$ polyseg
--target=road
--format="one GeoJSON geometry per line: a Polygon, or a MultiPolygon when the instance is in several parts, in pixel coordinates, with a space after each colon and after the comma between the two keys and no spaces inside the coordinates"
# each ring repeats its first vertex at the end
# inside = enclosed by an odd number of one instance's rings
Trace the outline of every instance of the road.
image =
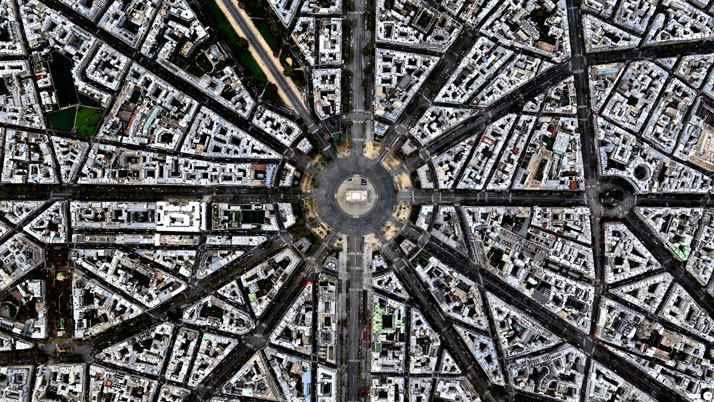
{"type": "Polygon", "coordinates": [[[565,206],[582,206],[586,204],[586,198],[584,192],[540,191],[533,191],[529,190],[517,191],[444,191],[436,192],[428,190],[408,189],[397,193],[397,201],[415,204],[452,204],[475,205],[520,205],[565,206]]]}
{"type": "Polygon", "coordinates": [[[227,11],[227,15],[240,29],[246,38],[249,44],[257,53],[263,65],[268,69],[268,73],[274,78],[278,87],[285,94],[293,108],[307,126],[308,132],[316,137],[322,152],[326,152],[330,158],[335,159],[336,155],[332,146],[328,143],[320,132],[320,125],[314,118],[309,108],[305,105],[304,100],[300,94],[296,93],[293,86],[284,75],[281,67],[276,65],[271,55],[271,50],[265,47],[262,42],[250,28],[242,14],[238,9],[237,2],[233,0],[216,0],[227,11]]]}
{"type": "MultiPolygon", "coordinates": [[[[433,141],[426,145],[426,150],[433,155],[437,155],[454,146],[476,132],[482,131],[486,126],[509,112],[513,106],[528,100],[571,75],[574,71],[585,70],[589,65],[623,61],[629,61],[643,59],[651,59],[701,53],[714,46],[714,38],[673,44],[657,44],[645,46],[641,48],[608,51],[575,56],[568,61],[550,68],[517,89],[499,99],[491,105],[480,110],[476,115],[466,119],[459,125],[446,131],[440,136],[438,141],[433,141]]],[[[409,167],[417,168],[420,164],[415,156],[406,162],[409,167]]],[[[573,49],[582,53],[583,47],[579,39],[574,41],[573,49]]],[[[578,17],[572,26],[577,32],[579,30],[578,17]]],[[[575,13],[571,9],[567,15],[572,18],[575,13]]]]}
{"type": "Polygon", "coordinates": [[[348,348],[346,400],[350,402],[360,400],[361,384],[361,373],[365,373],[369,372],[369,368],[361,369],[361,362],[362,326],[361,322],[363,286],[362,281],[364,268],[362,262],[362,237],[358,235],[353,235],[349,237],[348,257],[349,275],[349,287],[348,344],[348,348]]]}
{"type": "Polygon", "coordinates": [[[442,314],[438,307],[438,303],[433,298],[430,291],[424,286],[423,282],[415,273],[413,269],[403,260],[397,260],[395,272],[405,288],[414,299],[416,304],[433,330],[440,334],[441,340],[450,354],[457,362],[463,373],[470,379],[478,383],[484,393],[483,397],[488,401],[494,401],[498,400],[491,393],[492,385],[488,382],[486,373],[481,368],[470,353],[468,347],[457,333],[450,320],[442,314]]]}
{"type": "MultiPolygon", "coordinates": [[[[99,39],[107,43],[130,60],[136,63],[182,92],[188,94],[200,104],[206,106],[219,113],[221,116],[245,131],[251,131],[251,135],[257,138],[264,143],[280,153],[285,153],[289,149],[273,137],[257,130],[250,130],[250,122],[230,108],[217,101],[207,94],[197,85],[174,74],[154,59],[147,57],[105,30],[98,27],[85,17],[70,7],[58,0],[47,0],[42,3],[59,12],[71,22],[82,27],[99,39]]],[[[27,128],[21,129],[33,132],[38,131],[27,128]]],[[[309,123],[310,119],[305,121],[309,123]]]]}
{"type": "MultiPolygon", "coordinates": [[[[479,280],[474,277],[474,272],[479,271],[486,290],[522,311],[532,316],[537,317],[539,322],[547,329],[578,348],[582,348],[588,343],[593,343],[592,339],[580,330],[573,327],[532,299],[524,296],[512,288],[495,275],[486,270],[479,270],[472,262],[464,263],[463,258],[430,239],[424,249],[475,282],[479,280]]],[[[660,400],[677,401],[684,401],[684,399],[667,388],[663,387],[661,383],[643,373],[642,370],[622,358],[609,351],[604,347],[595,345],[592,354],[598,362],[608,367],[641,389],[646,390],[660,400]]]]}
{"type": "MultiPolygon", "coordinates": [[[[346,66],[346,70],[352,73],[351,84],[351,103],[354,111],[358,113],[363,113],[367,112],[365,102],[365,90],[362,85],[364,77],[364,70],[366,56],[362,54],[362,50],[369,41],[371,34],[365,27],[365,0],[353,0],[354,11],[347,11],[347,18],[352,24],[352,31],[350,41],[350,45],[353,50],[353,57],[350,63],[346,66]]],[[[362,153],[364,144],[366,140],[362,121],[353,121],[350,132],[352,143],[352,152],[356,154],[362,153]]],[[[369,118],[367,121],[371,120],[371,107],[368,112],[369,118]]]]}
{"type": "Polygon", "coordinates": [[[269,48],[264,47],[262,42],[251,28],[241,12],[240,12],[236,1],[230,0],[216,0],[228,12],[227,16],[239,27],[243,35],[247,40],[250,47],[254,49],[258,55],[263,66],[268,69],[268,73],[272,76],[280,90],[285,94],[288,99],[290,104],[302,119],[310,126],[314,125],[314,121],[308,108],[305,104],[301,96],[294,90],[294,86],[289,83],[287,78],[283,75],[282,68],[276,64],[271,56],[272,52],[269,48]]]}
{"type": "Polygon", "coordinates": [[[369,61],[367,57],[362,54],[362,50],[371,40],[371,32],[366,29],[365,24],[365,0],[355,0],[351,3],[354,5],[354,11],[347,11],[347,18],[352,24],[352,32],[351,45],[353,49],[354,55],[351,62],[346,66],[346,70],[351,71],[353,75],[351,85],[352,96],[351,101],[354,110],[359,112],[366,111],[365,98],[365,91],[362,85],[364,75],[365,61],[369,61]]]}
{"type": "MultiPolygon", "coordinates": [[[[454,129],[427,146],[428,153],[439,153],[508,112],[528,98],[572,74],[576,77],[579,127],[583,146],[587,191],[565,193],[554,191],[437,191],[425,190],[393,192],[391,178],[360,157],[364,137],[357,119],[352,128],[353,156],[333,162],[334,174],[324,174],[323,188],[329,188],[341,175],[356,170],[373,172],[380,191],[380,205],[371,218],[360,221],[335,222],[333,228],[349,232],[348,250],[344,256],[350,272],[340,272],[340,279],[349,281],[347,292],[347,359],[344,366],[344,400],[359,401],[361,390],[369,384],[370,352],[363,340],[364,316],[369,316],[369,299],[364,299],[370,284],[369,269],[365,266],[362,239],[366,231],[378,229],[396,200],[414,204],[588,206],[592,213],[592,233],[596,280],[603,278],[603,251],[599,241],[605,212],[599,206],[595,190],[608,179],[598,175],[592,117],[589,108],[586,67],[594,63],[698,53],[710,49],[714,42],[710,40],[671,45],[655,45],[640,49],[584,54],[582,39],[579,35],[581,13],[574,0],[568,0],[568,16],[570,27],[572,59],[556,66],[480,112],[477,117],[454,129]]],[[[589,363],[597,360],[642,389],[650,390],[660,400],[681,400],[676,395],[588,334],[581,331],[509,286],[500,278],[482,268],[488,263],[471,243],[467,249],[477,264],[413,228],[409,228],[430,253],[444,260],[477,283],[480,290],[492,293],[536,318],[547,328],[587,352],[589,363]]],[[[191,197],[229,202],[297,202],[307,197],[294,189],[229,186],[169,186],[79,185],[70,183],[47,185],[7,184],[0,186],[0,198],[22,200],[31,199],[59,201],[100,200],[149,201],[191,197]]],[[[200,280],[194,280],[189,288],[176,297],[75,346],[75,354],[68,357],[90,362],[95,352],[166,320],[179,320],[183,309],[236,278],[244,268],[256,265],[293,240],[285,231],[269,239],[272,246],[254,249],[243,257],[200,280]]],[[[219,392],[223,384],[249,357],[267,347],[267,338],[300,292],[304,281],[315,279],[315,266],[329,249],[336,234],[332,233],[316,253],[299,266],[256,324],[256,330],[239,338],[242,342],[192,394],[189,400],[205,400],[219,392]]],[[[406,261],[396,255],[388,255],[398,276],[414,298],[412,306],[420,309],[434,329],[440,333],[444,346],[457,361],[466,377],[485,391],[484,400],[495,400],[492,390],[499,388],[488,382],[477,361],[454,330],[453,324],[440,310],[431,293],[406,261]]],[[[58,10],[154,74],[222,114],[239,127],[249,127],[249,122],[204,94],[193,84],[172,74],[154,60],[147,59],[57,0],[45,0],[50,7],[58,10]]],[[[332,148],[319,133],[320,128],[311,111],[240,12],[232,0],[219,0],[240,28],[312,134],[317,134],[323,151],[332,152],[332,148]]],[[[672,255],[635,212],[623,208],[623,221],[630,230],[710,315],[714,317],[714,300],[672,255]]],[[[354,0],[355,11],[347,12],[346,17],[353,22],[352,44],[355,56],[346,68],[354,74],[350,87],[353,104],[360,119],[372,119],[362,86],[366,61],[360,50],[373,39],[364,24],[365,0],[354,0]]],[[[635,196],[629,193],[635,206],[714,206],[711,195],[673,194],[635,196]]],[[[67,358],[58,354],[51,341],[27,352],[0,352],[2,362],[57,361],[67,358]]],[[[22,232],[24,226],[42,212],[37,210],[15,225],[0,216],[0,222],[9,227],[12,234],[22,232]]],[[[268,136],[257,134],[258,138],[282,152],[291,151],[268,136]]],[[[592,320],[597,317],[599,293],[607,291],[596,281],[592,320]]],[[[111,234],[111,230],[79,230],[69,228],[67,233],[111,234]]],[[[50,130],[24,129],[33,133],[77,138],[50,130]]],[[[207,231],[201,235],[196,250],[205,251],[207,231]]],[[[310,360],[313,368],[324,363],[314,355],[302,357],[310,360]]],[[[146,245],[146,249],[182,247],[178,245],[146,245]]],[[[91,244],[94,248],[118,246],[109,242],[91,244]]],[[[211,231],[212,236],[243,232],[211,231]]],[[[509,398],[519,398],[518,392],[508,388],[509,398]]],[[[70,242],[63,245],[72,248],[87,244],[70,242]]],[[[112,143],[95,137],[93,143],[112,143]]],[[[185,156],[175,150],[162,153],[185,156]]],[[[421,161],[412,158],[407,168],[421,161]]],[[[322,202],[328,202],[330,194],[323,194],[322,202]]],[[[30,276],[22,276],[12,284],[26,280],[30,276]]],[[[127,230],[122,233],[142,233],[137,230],[127,230]]],[[[131,250],[132,245],[123,245],[122,250],[131,250]]],[[[226,163],[227,159],[205,158],[226,163]]],[[[123,145],[131,150],[140,146],[123,145]]],[[[674,324],[662,323],[667,329],[674,324]]]]}

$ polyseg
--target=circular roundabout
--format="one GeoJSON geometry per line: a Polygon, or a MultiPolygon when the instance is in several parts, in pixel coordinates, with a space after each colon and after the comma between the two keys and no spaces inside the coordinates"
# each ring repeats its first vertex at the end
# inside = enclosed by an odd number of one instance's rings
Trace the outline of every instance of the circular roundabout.
{"type": "Polygon", "coordinates": [[[314,198],[318,205],[320,218],[338,232],[354,235],[372,233],[377,232],[380,228],[392,214],[396,198],[396,192],[392,175],[380,164],[376,161],[355,155],[336,161],[318,176],[320,187],[314,191],[314,198]]]}

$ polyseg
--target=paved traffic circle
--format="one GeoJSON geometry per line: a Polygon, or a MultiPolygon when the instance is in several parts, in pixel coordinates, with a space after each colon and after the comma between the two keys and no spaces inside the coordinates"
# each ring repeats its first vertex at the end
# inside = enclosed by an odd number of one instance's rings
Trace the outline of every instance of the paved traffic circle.
{"type": "Polygon", "coordinates": [[[320,188],[312,194],[318,205],[320,218],[336,232],[354,235],[376,233],[392,214],[396,199],[396,191],[392,175],[378,162],[359,156],[350,156],[336,161],[318,176],[320,188]]]}

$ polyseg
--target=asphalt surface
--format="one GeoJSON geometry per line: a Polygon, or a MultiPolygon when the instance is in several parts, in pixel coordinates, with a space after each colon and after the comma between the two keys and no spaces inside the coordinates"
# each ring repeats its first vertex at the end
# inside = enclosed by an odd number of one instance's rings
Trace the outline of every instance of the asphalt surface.
{"type": "MultiPolygon", "coordinates": [[[[319,127],[300,95],[292,91],[280,67],[274,64],[231,1],[221,0],[235,20],[247,34],[247,39],[288,97],[311,134],[317,134],[321,145],[336,161],[318,175],[321,186],[311,194],[298,194],[294,189],[252,188],[233,186],[138,186],[62,184],[50,185],[4,184],[0,188],[0,197],[6,199],[38,199],[58,201],[100,199],[148,201],[179,197],[209,197],[213,201],[270,202],[290,202],[312,197],[318,202],[321,217],[337,232],[349,234],[347,261],[348,266],[347,361],[337,368],[346,376],[344,400],[359,401],[361,389],[369,384],[369,350],[362,341],[364,325],[360,317],[369,315],[369,310],[362,309],[365,292],[370,283],[368,273],[363,265],[362,240],[364,234],[377,232],[389,220],[396,202],[403,201],[415,204],[585,206],[591,208],[597,279],[602,279],[603,257],[599,241],[602,221],[613,217],[598,205],[597,192],[611,180],[598,174],[591,112],[584,106],[589,105],[586,68],[592,64],[626,60],[649,59],[711,51],[714,40],[652,46],[584,55],[582,38],[578,37],[581,13],[572,0],[568,0],[568,15],[571,31],[573,57],[568,62],[555,66],[483,110],[474,118],[446,133],[426,148],[432,155],[442,152],[540,92],[571,74],[575,74],[587,189],[579,192],[527,191],[496,192],[482,191],[396,191],[390,174],[378,162],[361,157],[362,133],[359,124],[353,124],[353,149],[350,156],[336,160],[332,148],[318,132],[319,127]],[[355,173],[366,175],[375,184],[380,200],[369,217],[357,220],[343,214],[334,201],[334,189],[341,179],[355,173]]],[[[478,245],[468,244],[470,262],[462,255],[415,229],[407,228],[404,233],[419,239],[426,250],[474,280],[482,292],[490,292],[539,320],[545,327],[586,352],[589,364],[594,361],[603,364],[659,400],[678,401],[682,398],[609,349],[607,345],[574,327],[508,285],[484,268],[486,261],[479,261],[478,245]]],[[[26,353],[15,351],[0,352],[0,361],[15,364],[51,360],[76,359],[90,361],[94,353],[165,320],[172,319],[184,308],[231,281],[246,267],[254,266],[291,241],[289,233],[282,231],[269,239],[270,247],[258,248],[192,285],[180,295],[81,343],[73,344],[76,354],[62,357],[50,343],[26,353]]],[[[256,324],[256,330],[239,338],[242,342],[190,396],[189,400],[205,400],[221,391],[224,382],[256,352],[266,348],[267,338],[300,292],[304,282],[315,278],[315,261],[320,261],[329,248],[324,244],[308,262],[300,265],[256,324]]],[[[630,189],[624,189],[629,202],[616,213],[628,228],[696,300],[713,317],[714,300],[686,270],[686,266],[674,258],[633,209],[637,206],[714,206],[712,196],[687,194],[633,195],[630,189]]],[[[485,374],[421,280],[397,253],[389,253],[391,245],[388,241],[383,250],[393,263],[395,271],[432,327],[440,333],[444,346],[457,361],[468,379],[484,390],[486,400],[497,400],[492,392],[500,390],[488,382],[485,374]]],[[[153,60],[148,59],[56,0],[45,0],[47,4],[65,15],[172,85],[222,114],[239,127],[249,127],[249,122],[201,92],[192,84],[172,74],[153,60]]],[[[351,88],[355,110],[368,110],[362,88],[363,68],[367,65],[360,49],[373,39],[364,28],[364,0],[355,0],[355,11],[347,14],[353,25],[354,60],[346,67],[354,73],[351,88]]],[[[264,134],[256,133],[257,137],[281,152],[290,151],[264,134]]],[[[17,225],[8,225],[14,233],[40,213],[36,211],[17,225]]],[[[528,399],[509,387],[507,391],[509,400],[528,399]]],[[[421,162],[412,157],[405,165],[409,170],[421,162]]],[[[50,130],[26,130],[51,135],[61,135],[50,130]]],[[[314,356],[303,356],[315,366],[320,360],[314,356]]],[[[597,301],[605,289],[596,283],[597,301]]],[[[360,112],[360,119],[370,118],[371,111],[360,112]]],[[[95,243],[93,247],[117,247],[113,244],[95,243]]],[[[594,302],[593,319],[597,317],[598,305],[594,302]]],[[[206,244],[199,244],[199,250],[206,250],[206,244]]]]}
{"type": "Polygon", "coordinates": [[[362,372],[368,372],[369,368],[362,369],[360,356],[362,339],[360,317],[362,301],[362,281],[364,268],[362,262],[362,235],[350,235],[348,248],[349,252],[348,258],[349,264],[349,300],[348,343],[347,379],[346,396],[347,401],[360,401],[361,383],[360,376],[362,372]]]}
{"type": "Polygon", "coordinates": [[[348,234],[361,235],[378,232],[381,227],[392,213],[396,199],[396,193],[392,177],[380,164],[354,153],[343,159],[338,159],[327,169],[321,172],[318,176],[320,186],[314,190],[312,196],[318,203],[321,219],[331,226],[337,232],[348,234]],[[375,205],[368,215],[358,219],[353,218],[341,210],[335,199],[336,190],[341,182],[355,174],[359,174],[369,179],[374,186],[378,197],[375,205]]]}
{"type": "Polygon", "coordinates": [[[274,63],[269,53],[270,49],[264,48],[255,34],[248,26],[246,21],[238,10],[236,2],[232,0],[218,0],[224,5],[226,9],[245,35],[251,47],[255,49],[264,65],[275,79],[278,86],[285,94],[288,99],[290,104],[307,126],[308,132],[314,135],[322,152],[326,152],[332,159],[335,159],[334,149],[325,139],[319,131],[320,126],[314,118],[312,113],[305,103],[301,95],[295,93],[282,72],[282,68],[274,63]]]}
{"type": "Polygon", "coordinates": [[[240,28],[242,32],[245,36],[250,46],[257,52],[262,63],[269,71],[276,81],[276,83],[286,96],[290,104],[293,108],[307,124],[312,125],[313,121],[312,116],[305,104],[301,96],[295,93],[283,74],[282,69],[274,63],[269,53],[270,49],[265,49],[261,44],[259,39],[250,28],[240,12],[238,11],[236,2],[231,0],[217,0],[223,5],[240,28]]]}
{"type": "Polygon", "coordinates": [[[363,376],[369,376],[369,368],[364,366],[368,363],[369,348],[363,349],[363,334],[364,326],[361,320],[361,315],[369,315],[369,311],[363,311],[364,283],[368,283],[369,273],[363,269],[362,240],[364,235],[371,233],[379,233],[381,228],[392,214],[397,195],[391,175],[376,161],[367,159],[360,153],[352,152],[349,156],[335,161],[325,170],[318,175],[319,187],[313,191],[312,196],[318,204],[321,220],[330,225],[332,231],[349,235],[348,257],[349,275],[348,297],[349,301],[347,336],[347,363],[343,369],[346,376],[344,392],[344,401],[359,401],[362,390],[366,388],[366,380],[363,376]],[[369,214],[361,218],[355,219],[341,210],[335,198],[335,194],[340,183],[357,172],[371,181],[378,196],[376,203],[369,214]]]}
{"type": "MultiPolygon", "coordinates": [[[[482,131],[486,126],[509,112],[512,106],[521,104],[571,75],[574,71],[586,69],[589,65],[609,63],[619,61],[629,61],[643,59],[652,59],[682,55],[695,54],[710,51],[714,43],[714,39],[709,39],[671,44],[657,44],[634,49],[617,50],[579,55],[574,54],[570,60],[552,67],[540,74],[517,89],[499,99],[491,105],[480,110],[475,116],[465,119],[463,123],[446,131],[440,136],[438,141],[433,141],[427,145],[426,149],[433,155],[437,155],[454,146],[476,132],[482,131]]],[[[576,28],[581,26],[578,22],[580,13],[576,13],[570,8],[568,14],[572,19],[574,13],[578,16],[572,26],[576,28]]],[[[581,53],[584,47],[576,39],[574,47],[581,53]]]]}

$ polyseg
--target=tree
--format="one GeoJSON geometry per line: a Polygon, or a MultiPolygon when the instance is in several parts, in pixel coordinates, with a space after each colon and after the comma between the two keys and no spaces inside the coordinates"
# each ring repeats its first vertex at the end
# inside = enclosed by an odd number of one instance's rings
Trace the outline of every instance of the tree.
{"type": "Polygon", "coordinates": [[[236,44],[237,46],[240,50],[247,51],[249,47],[249,43],[248,42],[245,38],[241,37],[238,37],[236,44]]]}
{"type": "Polygon", "coordinates": [[[287,65],[287,63],[284,68],[284,75],[287,77],[291,78],[293,77],[295,73],[294,69],[291,65],[287,65]]]}
{"type": "Polygon", "coordinates": [[[266,85],[263,95],[264,99],[268,100],[268,101],[277,103],[280,100],[277,86],[274,83],[270,82],[266,85]]]}
{"type": "Polygon", "coordinates": [[[269,27],[271,34],[277,37],[278,37],[280,33],[280,29],[278,25],[274,23],[271,23],[269,27]]]}

